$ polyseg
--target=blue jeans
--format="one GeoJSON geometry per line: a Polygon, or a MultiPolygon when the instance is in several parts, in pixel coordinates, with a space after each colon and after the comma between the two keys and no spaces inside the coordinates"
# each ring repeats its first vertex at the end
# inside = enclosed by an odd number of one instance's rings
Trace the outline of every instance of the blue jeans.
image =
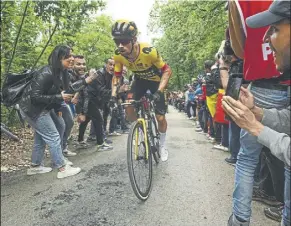
{"type": "MultiPolygon", "coordinates": [[[[254,176],[255,170],[259,161],[259,157],[263,146],[257,142],[257,137],[253,136],[246,131],[241,129],[240,140],[241,147],[238,155],[238,159],[236,164],[235,177],[235,186],[233,194],[233,211],[234,215],[246,221],[249,221],[251,216],[251,205],[253,189],[254,181],[254,176]]],[[[255,102],[257,106],[265,108],[275,108],[279,109],[286,108],[288,105],[287,91],[282,91],[266,89],[251,86],[251,91],[255,98],[255,102]]]]}
{"type": "Polygon", "coordinates": [[[34,144],[32,154],[32,165],[41,165],[43,161],[44,157],[44,153],[46,144],[48,145],[51,155],[53,163],[56,168],[59,168],[65,165],[64,162],[64,157],[62,153],[61,138],[63,135],[65,127],[65,124],[63,119],[55,114],[54,110],[48,111],[44,111],[36,120],[32,120],[28,117],[22,112],[21,112],[24,117],[27,121],[32,127],[35,131],[34,136],[34,144]]]}
{"type": "Polygon", "coordinates": [[[285,169],[285,181],[284,198],[284,203],[283,218],[282,220],[285,226],[289,226],[290,224],[290,191],[290,168],[286,166],[285,169]]]}
{"type": "Polygon", "coordinates": [[[62,139],[62,147],[64,151],[66,149],[68,145],[68,141],[67,141],[70,135],[74,124],[73,117],[72,113],[70,109],[70,106],[63,102],[61,110],[62,113],[62,117],[65,123],[65,130],[62,139]]]}
{"type": "Polygon", "coordinates": [[[229,149],[231,153],[231,158],[233,159],[237,159],[237,156],[239,152],[240,148],[240,134],[241,128],[234,123],[235,122],[230,121],[229,124],[229,149]]]}
{"type": "Polygon", "coordinates": [[[70,111],[71,111],[73,117],[76,117],[76,112],[75,105],[73,103],[69,103],[68,106],[70,107],[70,111]]]}

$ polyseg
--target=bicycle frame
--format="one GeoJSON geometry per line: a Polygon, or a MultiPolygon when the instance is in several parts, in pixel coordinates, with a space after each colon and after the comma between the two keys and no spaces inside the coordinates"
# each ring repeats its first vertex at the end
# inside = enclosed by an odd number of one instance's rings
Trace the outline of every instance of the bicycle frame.
{"type": "MultiPolygon", "coordinates": [[[[146,95],[145,97],[141,98],[141,100],[139,101],[135,101],[131,103],[126,103],[122,104],[123,106],[126,105],[131,105],[135,106],[136,112],[137,110],[138,117],[137,121],[143,125],[144,131],[146,152],[146,160],[148,160],[150,151],[149,147],[148,138],[148,127],[146,121],[149,119],[145,119],[146,117],[151,118],[151,117],[150,113],[153,107],[153,106],[150,100],[150,95],[146,95]]],[[[135,155],[135,160],[137,160],[138,154],[138,145],[135,145],[135,150],[134,157],[135,155]]],[[[140,131],[136,131],[135,138],[136,142],[138,142],[139,132],[140,131]]]]}

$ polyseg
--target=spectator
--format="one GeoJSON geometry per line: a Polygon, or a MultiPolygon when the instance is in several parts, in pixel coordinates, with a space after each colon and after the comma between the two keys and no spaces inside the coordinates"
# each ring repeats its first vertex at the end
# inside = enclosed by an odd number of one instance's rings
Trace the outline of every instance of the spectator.
{"type": "Polygon", "coordinates": [[[204,134],[207,134],[208,130],[207,125],[207,121],[205,121],[205,117],[204,117],[206,109],[206,90],[205,77],[201,74],[202,75],[198,75],[198,83],[200,83],[201,87],[201,92],[198,96],[197,94],[197,101],[198,115],[199,126],[200,127],[196,128],[196,132],[204,134]]]}
{"type": "MultiPolygon", "coordinates": [[[[70,80],[71,82],[75,82],[79,80],[88,76],[88,74],[86,74],[87,67],[86,66],[86,61],[83,55],[76,55],[74,58],[74,65],[72,73],[71,71],[71,76],[70,80]]],[[[83,112],[82,108],[84,107],[84,103],[81,101],[84,101],[84,92],[86,92],[86,90],[81,90],[80,92],[76,93],[74,97],[71,102],[73,102],[76,106],[76,111],[79,112],[83,112]]],[[[78,135],[78,147],[81,148],[85,148],[89,145],[85,142],[84,138],[84,134],[86,129],[87,124],[84,122],[80,122],[79,126],[78,135]]],[[[78,119],[80,120],[80,118],[78,115],[78,119]]],[[[86,118],[89,119],[89,117],[86,118]]]]}
{"type": "MultiPolygon", "coordinates": [[[[112,81],[114,70],[114,61],[112,58],[108,58],[107,60],[106,58],[106,62],[105,66],[98,70],[98,73],[101,75],[99,79],[100,85],[107,90],[112,90],[112,81]]],[[[100,104],[102,105],[103,115],[103,125],[104,135],[106,138],[106,134],[109,134],[109,132],[111,132],[111,135],[115,135],[118,136],[122,134],[115,132],[117,131],[110,131],[108,132],[107,131],[108,117],[110,114],[109,100],[102,100],[102,98],[100,98],[100,104]]],[[[91,124],[90,135],[88,139],[88,140],[92,140],[94,136],[94,129],[91,124]]],[[[112,126],[115,124],[112,122],[110,122],[111,126],[112,126]]],[[[112,129],[114,128],[112,127],[111,127],[112,129]]]]}
{"type": "Polygon", "coordinates": [[[124,103],[126,99],[128,88],[129,83],[126,78],[127,72],[127,68],[124,66],[122,70],[122,78],[121,85],[118,92],[117,99],[117,116],[110,121],[114,120],[113,121],[113,124],[109,127],[111,127],[110,132],[113,131],[117,131],[117,127],[119,127],[119,128],[123,134],[127,134],[129,131],[129,130],[126,124],[125,113],[125,112],[122,106],[121,107],[121,103],[124,103]]]}
{"type": "Polygon", "coordinates": [[[189,86],[189,87],[185,94],[186,100],[185,98],[186,106],[186,107],[188,119],[194,119],[195,116],[196,118],[196,106],[194,100],[195,102],[195,93],[192,86],[189,86]],[[191,113],[191,107],[192,108],[193,116],[191,113]]]}
{"type": "MultiPolygon", "coordinates": [[[[258,106],[264,108],[273,108],[282,109],[288,106],[289,102],[287,96],[287,88],[280,85],[280,80],[285,78],[276,69],[269,43],[263,43],[263,37],[268,27],[264,27],[257,29],[249,28],[245,23],[245,19],[254,14],[266,10],[271,5],[272,1],[229,1],[229,27],[231,42],[235,54],[244,60],[244,79],[251,82],[249,88],[255,98],[255,101],[258,106]]],[[[255,159],[250,155],[257,150],[262,150],[255,172],[255,184],[258,188],[253,189],[253,194],[252,199],[261,201],[275,206],[279,201],[283,202],[283,194],[284,166],[282,162],[275,158],[266,151],[261,144],[257,142],[257,138],[248,133],[247,131],[241,130],[241,138],[240,138],[242,157],[246,159],[248,168],[248,171],[236,171],[236,188],[234,201],[235,209],[239,209],[243,212],[242,215],[247,219],[250,215],[250,209],[249,205],[250,201],[248,198],[241,203],[235,200],[240,200],[241,190],[248,191],[248,188],[253,187],[253,183],[241,183],[245,180],[246,172],[252,171],[252,165],[255,159]]],[[[278,216],[279,211],[270,214],[278,216]]],[[[265,211],[266,217],[269,211],[265,211]]]]}
{"type": "Polygon", "coordinates": [[[97,151],[111,150],[113,147],[108,144],[104,141],[103,130],[103,119],[100,111],[101,105],[100,99],[110,99],[111,91],[102,86],[101,82],[100,82],[102,75],[99,70],[98,72],[97,70],[98,78],[95,80],[83,90],[81,91],[79,96],[80,100],[77,113],[78,113],[78,120],[80,123],[79,132],[79,136],[78,141],[80,142],[84,141],[84,134],[86,127],[90,120],[92,120],[92,125],[94,129],[94,135],[96,136],[97,146],[97,151]]]}
{"type": "Polygon", "coordinates": [[[211,69],[214,64],[215,63],[211,60],[207,60],[204,64],[205,71],[206,75],[205,77],[206,87],[206,105],[204,113],[204,119],[205,125],[203,125],[209,127],[208,132],[208,137],[210,141],[214,142],[215,140],[215,134],[214,130],[213,117],[215,113],[215,109],[217,94],[218,90],[216,89],[214,85],[213,74],[211,73],[211,69]]]}
{"type": "MultiPolygon", "coordinates": [[[[283,72],[281,76],[275,80],[268,87],[274,88],[272,102],[277,104],[274,109],[269,109],[260,107],[261,103],[257,101],[255,96],[256,92],[253,93],[255,98],[246,90],[242,87],[241,101],[247,106],[244,106],[226,97],[224,105],[225,109],[240,126],[246,131],[253,136],[256,141],[260,142],[260,148],[248,148],[240,151],[236,170],[236,182],[234,196],[234,207],[233,214],[229,220],[228,226],[243,225],[250,225],[251,201],[252,187],[254,171],[259,158],[262,145],[268,146],[274,154],[287,163],[288,167],[285,168],[285,192],[284,196],[285,204],[281,225],[290,225],[290,137],[282,133],[290,133],[288,126],[290,122],[290,110],[282,110],[288,104],[287,92],[288,86],[282,84],[290,84],[290,3],[287,1],[274,1],[271,5],[268,10],[261,13],[248,19],[247,24],[251,27],[262,27],[271,25],[265,35],[264,39],[269,45],[273,53],[277,70],[283,72]],[[231,106],[239,107],[236,110],[239,114],[228,108],[231,106]],[[279,100],[279,94],[281,102],[274,100],[277,96],[279,100]],[[259,122],[261,119],[265,127],[259,122]],[[256,113],[252,115],[251,111],[256,113]],[[255,115],[258,120],[255,120],[255,115]],[[276,129],[279,133],[275,132],[276,129]]],[[[244,131],[244,137],[249,136],[244,131]]],[[[242,143],[243,147],[246,144],[242,143]]]]}
{"type": "Polygon", "coordinates": [[[66,84],[61,84],[68,80],[63,78],[68,75],[66,70],[71,67],[73,62],[72,51],[70,47],[62,45],[59,45],[54,48],[48,59],[48,65],[43,67],[37,71],[30,85],[25,89],[24,94],[19,104],[22,113],[28,122],[35,130],[34,137],[34,144],[32,154],[32,161],[31,168],[27,169],[27,174],[30,175],[50,172],[52,168],[42,166],[43,162],[46,144],[48,144],[54,166],[58,169],[57,178],[63,178],[77,174],[82,170],[78,167],[71,167],[72,163],[65,159],[62,152],[62,139],[65,127],[64,121],[60,112],[62,101],[71,101],[72,95],[60,90],[61,86],[66,87],[66,84]]]}
{"type": "MultiPolygon", "coordinates": [[[[226,35],[226,40],[223,44],[223,46],[221,56],[219,59],[219,66],[221,85],[224,90],[226,90],[229,78],[231,76],[234,74],[243,73],[243,61],[236,56],[231,46],[228,29],[227,28],[226,35]],[[225,61],[226,58],[230,59],[228,60],[230,61],[225,61]]],[[[230,157],[225,159],[225,160],[228,164],[235,165],[237,160],[237,156],[239,152],[240,148],[240,133],[241,129],[233,121],[229,121],[229,148],[231,155],[230,157]]]]}

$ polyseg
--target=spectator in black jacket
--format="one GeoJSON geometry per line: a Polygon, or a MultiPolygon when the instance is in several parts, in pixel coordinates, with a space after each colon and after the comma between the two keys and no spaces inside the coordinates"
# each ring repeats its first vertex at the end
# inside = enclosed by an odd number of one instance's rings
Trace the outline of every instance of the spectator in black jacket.
{"type": "MultiPolygon", "coordinates": [[[[109,132],[107,132],[108,116],[109,116],[111,112],[109,104],[110,99],[105,98],[100,98],[99,103],[100,106],[103,111],[103,119],[104,139],[107,141],[105,142],[112,143],[106,139],[106,134],[110,133],[110,135],[120,135],[122,134],[116,132],[114,126],[116,123],[114,112],[113,113],[113,117],[111,117],[110,126],[109,132]]],[[[101,76],[98,79],[101,86],[108,90],[112,90],[112,81],[114,69],[114,61],[111,57],[106,60],[106,65],[98,70],[98,74],[101,76]]],[[[90,134],[88,138],[88,141],[94,140],[94,135],[95,133],[93,125],[92,127],[91,125],[90,134]]]]}
{"type": "Polygon", "coordinates": [[[210,101],[212,96],[218,92],[214,84],[214,76],[212,72],[212,67],[214,64],[215,63],[211,60],[206,60],[204,64],[205,71],[206,75],[205,77],[206,87],[206,109],[204,113],[204,119],[205,125],[206,127],[208,123],[209,125],[209,132],[208,137],[212,142],[215,141],[215,135],[213,121],[212,116],[210,111],[209,106],[211,106],[211,102],[210,101]]]}
{"type": "Polygon", "coordinates": [[[68,87],[68,84],[62,84],[69,79],[64,79],[68,74],[67,69],[71,67],[73,62],[72,51],[70,47],[63,45],[58,45],[51,53],[48,60],[48,65],[43,67],[35,73],[34,77],[30,85],[26,89],[22,98],[19,104],[22,113],[24,117],[35,130],[34,139],[34,144],[32,154],[32,161],[31,168],[28,169],[27,174],[30,175],[50,172],[52,168],[42,166],[45,150],[45,146],[48,145],[54,165],[58,170],[57,178],[63,178],[77,174],[82,170],[78,167],[74,168],[70,166],[72,163],[65,159],[62,152],[62,137],[64,132],[65,124],[60,112],[62,101],[71,101],[72,95],[61,91],[61,86],[68,87]]]}
{"type": "MultiPolygon", "coordinates": [[[[111,90],[102,85],[102,74],[100,70],[94,73],[98,73],[98,78],[95,80],[87,87],[79,92],[79,102],[77,106],[78,120],[80,122],[79,131],[79,135],[78,139],[79,143],[84,143],[84,133],[88,124],[91,119],[92,121],[91,125],[94,127],[94,135],[96,136],[97,144],[97,148],[99,151],[112,149],[112,147],[104,141],[103,130],[103,119],[100,110],[102,106],[101,100],[109,100],[111,96],[111,90]]],[[[85,74],[85,78],[89,75],[85,74]]]]}

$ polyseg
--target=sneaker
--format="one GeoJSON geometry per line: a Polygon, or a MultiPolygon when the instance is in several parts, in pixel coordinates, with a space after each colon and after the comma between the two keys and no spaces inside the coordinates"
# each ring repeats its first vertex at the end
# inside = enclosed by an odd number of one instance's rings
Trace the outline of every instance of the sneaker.
{"type": "Polygon", "coordinates": [[[168,153],[167,149],[163,146],[160,147],[161,151],[160,149],[161,155],[161,159],[163,162],[168,160],[168,153]]]}
{"type": "Polygon", "coordinates": [[[112,144],[114,142],[106,138],[103,140],[108,144],[112,144]]]}
{"type": "Polygon", "coordinates": [[[82,141],[78,142],[77,146],[79,147],[77,148],[86,148],[90,145],[85,141],[82,141]]]}
{"type": "Polygon", "coordinates": [[[27,175],[29,175],[42,174],[47,173],[52,171],[52,168],[51,167],[37,166],[36,167],[32,167],[27,170],[27,175]]]}
{"type": "Polygon", "coordinates": [[[231,158],[227,158],[226,157],[225,162],[233,166],[236,166],[236,162],[237,160],[233,158],[229,157],[231,158]]]}
{"type": "Polygon", "coordinates": [[[121,134],[115,131],[114,132],[107,134],[110,136],[121,136],[121,134]]]}
{"type": "Polygon", "coordinates": [[[220,144],[216,145],[214,145],[213,148],[216,149],[221,150],[227,152],[228,150],[228,148],[220,144]]]}
{"type": "Polygon", "coordinates": [[[215,138],[214,138],[210,136],[209,135],[208,139],[211,143],[214,142],[215,142],[215,138]]]}
{"type": "Polygon", "coordinates": [[[272,207],[266,208],[265,207],[264,212],[266,216],[267,217],[271,219],[276,221],[281,222],[283,213],[284,206],[279,206],[281,207],[272,207]]]}
{"type": "Polygon", "coordinates": [[[72,167],[69,165],[65,165],[64,167],[60,168],[58,174],[57,173],[57,178],[60,179],[71,176],[78,174],[81,170],[81,168],[77,167],[72,167]]]}
{"type": "Polygon", "coordinates": [[[283,205],[282,203],[276,200],[275,196],[270,196],[265,193],[266,192],[262,190],[257,188],[255,188],[254,187],[253,192],[252,200],[261,202],[273,207],[278,207],[283,205]]]}
{"type": "Polygon", "coordinates": [[[64,150],[63,151],[63,155],[67,157],[75,156],[78,154],[67,149],[64,150]]]}
{"type": "Polygon", "coordinates": [[[64,158],[64,161],[65,165],[69,165],[72,166],[74,164],[66,158],[64,158]]]}
{"type": "Polygon", "coordinates": [[[228,222],[228,226],[249,226],[250,224],[250,222],[243,222],[238,220],[236,216],[232,214],[229,219],[228,222]]]}
{"type": "Polygon", "coordinates": [[[197,132],[203,132],[202,128],[198,127],[194,130],[197,132]]]}
{"type": "Polygon", "coordinates": [[[97,151],[103,151],[112,150],[113,148],[114,147],[110,145],[105,142],[102,143],[104,144],[98,145],[97,146],[97,151]]]}
{"type": "Polygon", "coordinates": [[[190,120],[193,120],[195,118],[192,116],[191,115],[190,120]]]}
{"type": "Polygon", "coordinates": [[[96,141],[96,137],[91,137],[89,136],[86,141],[89,142],[91,142],[96,141]]]}

